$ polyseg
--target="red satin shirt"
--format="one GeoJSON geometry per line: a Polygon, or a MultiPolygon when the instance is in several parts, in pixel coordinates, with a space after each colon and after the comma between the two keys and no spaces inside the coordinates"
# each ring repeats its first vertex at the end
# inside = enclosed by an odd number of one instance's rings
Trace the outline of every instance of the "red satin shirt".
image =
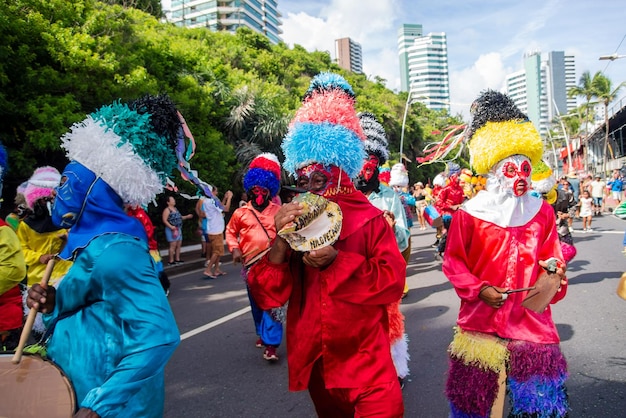
{"type": "Polygon", "coordinates": [[[266,257],[252,267],[248,284],[257,304],[263,309],[278,307],[289,301],[287,320],[287,347],[289,370],[289,389],[294,391],[307,389],[313,365],[318,358],[323,357],[325,388],[358,388],[394,381],[397,377],[391,358],[386,305],[400,299],[404,287],[406,263],[398,249],[393,232],[379,210],[373,207],[360,191],[347,196],[341,195],[333,198],[342,209],[344,223],[339,240],[333,245],[339,252],[334,262],[323,270],[303,265],[300,253],[292,252],[287,263],[271,264],[266,257]]]}
{"type": "MultiPolygon", "coordinates": [[[[550,205],[544,201],[538,213],[525,225],[517,227],[500,227],[492,223],[475,218],[462,209],[456,211],[449,228],[443,267],[443,271],[454,287],[461,300],[457,324],[464,330],[494,334],[504,338],[514,339],[546,344],[559,343],[559,338],[549,306],[541,315],[520,306],[527,292],[511,293],[502,307],[496,310],[479,299],[479,292],[483,286],[489,285],[511,289],[522,288],[532,286],[543,271],[537,262],[554,257],[563,262],[562,253],[555,225],[555,215],[550,205]]],[[[550,302],[555,303],[564,297],[568,288],[565,284],[550,302]]]]}

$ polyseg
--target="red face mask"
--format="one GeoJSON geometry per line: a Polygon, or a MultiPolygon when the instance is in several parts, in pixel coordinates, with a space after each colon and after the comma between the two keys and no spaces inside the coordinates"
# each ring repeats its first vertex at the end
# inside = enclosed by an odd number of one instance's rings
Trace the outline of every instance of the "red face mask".
{"type": "Polygon", "coordinates": [[[295,171],[298,177],[297,186],[311,192],[328,198],[338,194],[347,194],[355,191],[354,186],[345,172],[338,167],[331,165],[327,166],[318,163],[314,163],[295,171]]]}
{"type": "Polygon", "coordinates": [[[252,195],[252,200],[253,204],[257,207],[263,207],[265,203],[269,201],[270,196],[269,195],[269,190],[265,188],[259,186],[255,186],[249,191],[252,195]]]}
{"type": "Polygon", "coordinates": [[[359,176],[363,178],[366,182],[370,180],[374,174],[378,169],[379,159],[374,155],[369,155],[368,159],[365,162],[359,176]]]}

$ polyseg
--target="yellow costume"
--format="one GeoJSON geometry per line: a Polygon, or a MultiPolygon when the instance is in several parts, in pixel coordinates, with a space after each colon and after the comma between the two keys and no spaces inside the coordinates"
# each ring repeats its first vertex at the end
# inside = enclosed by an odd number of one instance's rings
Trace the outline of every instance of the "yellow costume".
{"type": "MultiPolygon", "coordinates": [[[[43,276],[46,266],[40,262],[40,256],[47,254],[57,254],[61,249],[65,241],[64,237],[67,233],[67,229],[60,229],[55,231],[40,233],[37,232],[24,222],[20,222],[18,229],[17,234],[21,244],[27,268],[28,287],[40,282],[43,276]]],[[[72,263],[65,260],[57,260],[51,277],[49,283],[53,284],[66,274],[72,263]]]]}

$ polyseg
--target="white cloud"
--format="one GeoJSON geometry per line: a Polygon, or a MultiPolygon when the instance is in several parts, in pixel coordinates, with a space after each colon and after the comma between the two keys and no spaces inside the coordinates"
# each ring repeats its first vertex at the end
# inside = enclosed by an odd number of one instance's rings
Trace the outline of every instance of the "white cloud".
{"type": "Polygon", "coordinates": [[[328,22],[322,18],[311,16],[302,12],[297,14],[288,13],[287,17],[283,19],[283,37],[290,46],[298,44],[310,51],[317,50],[331,52],[331,56],[334,56],[334,40],[337,36],[335,32],[328,22]]]}
{"type": "Polygon", "coordinates": [[[453,115],[460,113],[466,117],[468,116],[470,105],[480,92],[486,89],[502,90],[504,84],[505,76],[512,71],[506,68],[499,53],[490,53],[485,55],[481,55],[475,63],[470,67],[465,68],[459,71],[450,72],[451,112],[453,115]]]}
{"type": "Polygon", "coordinates": [[[620,2],[602,1],[590,8],[587,2],[559,0],[530,0],[522,2],[496,2],[487,8],[482,0],[442,0],[435,2],[408,0],[379,1],[374,0],[281,0],[278,5],[283,13],[283,39],[290,45],[299,44],[308,50],[328,51],[335,58],[335,39],[348,36],[362,45],[364,72],[371,78],[379,76],[387,80],[387,87],[396,92],[400,87],[397,48],[397,31],[403,23],[421,23],[425,32],[446,32],[448,40],[448,56],[450,73],[451,111],[467,116],[470,103],[486,88],[501,90],[506,74],[520,70],[524,53],[532,51],[563,51],[576,57],[577,79],[583,71],[603,71],[617,85],[626,79],[626,58],[612,63],[596,59],[601,55],[615,52],[626,55],[626,40],[621,39],[626,33],[623,24],[623,7],[620,2]]]}

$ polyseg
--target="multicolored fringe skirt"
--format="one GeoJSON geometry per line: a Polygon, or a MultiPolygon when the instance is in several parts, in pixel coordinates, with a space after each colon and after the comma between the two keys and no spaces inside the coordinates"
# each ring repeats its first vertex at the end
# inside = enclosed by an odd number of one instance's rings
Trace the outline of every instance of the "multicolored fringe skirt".
{"type": "Polygon", "coordinates": [[[509,417],[527,417],[548,418],[566,417],[569,409],[564,383],[567,377],[567,365],[558,344],[540,344],[516,340],[506,340],[491,335],[464,331],[457,327],[454,338],[448,349],[450,361],[446,392],[451,408],[451,417],[469,417],[473,418],[488,417],[498,393],[499,386],[498,381],[501,371],[506,371],[507,392],[511,406],[509,417]]]}

